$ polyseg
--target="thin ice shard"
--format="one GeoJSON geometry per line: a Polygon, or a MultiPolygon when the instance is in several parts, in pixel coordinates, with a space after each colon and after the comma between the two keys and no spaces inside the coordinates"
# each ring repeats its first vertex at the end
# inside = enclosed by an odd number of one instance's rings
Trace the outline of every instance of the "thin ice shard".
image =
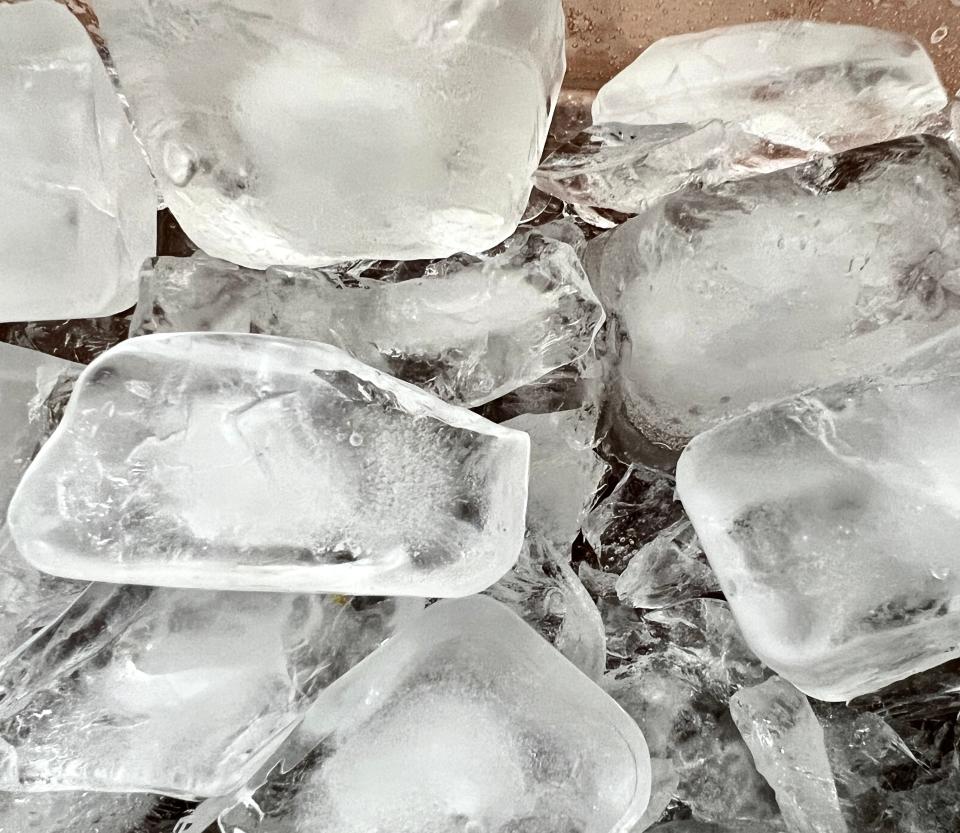
{"type": "Polygon", "coordinates": [[[316,340],[342,348],[361,361],[417,385],[451,403],[474,407],[499,397],[585,355],[605,318],[573,247],[535,232],[519,235],[503,253],[483,259],[460,257],[429,265],[424,276],[396,282],[321,270],[272,268],[263,273],[202,256],[158,259],[143,271],[139,302],[131,323],[131,334],[202,331],[260,333],[316,340]]]}
{"type": "Polygon", "coordinates": [[[259,778],[237,796],[252,796],[249,801],[215,800],[202,805],[181,830],[202,831],[220,815],[221,830],[249,833],[364,833],[378,828],[397,833],[460,833],[465,830],[528,831],[532,833],[628,833],[646,808],[650,787],[649,757],[641,731],[606,695],[503,606],[484,596],[435,604],[382,648],[325,691],[276,758],[283,764],[269,773],[265,789],[259,778]]]}
{"type": "Polygon", "coordinates": [[[954,329],[899,361],[862,378],[813,391],[727,423],[696,438],[680,458],[678,492],[749,644],[763,661],[802,690],[819,699],[843,701],[864,694],[960,655],[956,637],[960,575],[957,552],[960,448],[955,425],[960,396],[960,330],[954,329]]]}
{"type": "Polygon", "coordinates": [[[317,692],[372,651],[402,623],[423,606],[414,600],[377,602],[311,595],[207,592],[94,584],[61,617],[0,664],[0,689],[8,695],[0,704],[0,787],[10,790],[102,790],[118,792],[152,792],[193,798],[227,792],[252,775],[302,715],[317,692]]]}
{"type": "Polygon", "coordinates": [[[136,298],[136,278],[141,262],[156,251],[156,194],[152,177],[95,48],[81,25],[64,6],[46,0],[0,5],[0,98],[3,102],[0,137],[5,159],[0,188],[0,321],[88,317],[113,314],[131,305],[136,298]]]}
{"type": "Polygon", "coordinates": [[[167,202],[191,239],[211,255],[260,269],[275,264],[319,265],[355,258],[417,259],[484,250],[513,233],[524,210],[564,69],[564,19],[560,0],[395,0],[388,4],[352,4],[337,0],[200,0],[176,0],[160,4],[143,0],[97,0],[96,11],[102,33],[167,202]]]}
{"type": "Polygon", "coordinates": [[[960,164],[948,143],[928,137],[914,137],[887,144],[862,148],[785,171],[692,193],[675,194],[590,244],[585,265],[606,309],[614,310],[620,348],[616,382],[629,420],[653,440],[679,448],[692,436],[755,406],[866,371],[960,322],[960,164]]]}
{"type": "Polygon", "coordinates": [[[514,564],[523,540],[529,441],[525,434],[498,426],[362,364],[336,348],[316,343],[256,335],[174,334],[137,338],[118,345],[84,370],[59,428],[28,470],[11,505],[8,523],[23,555],[41,569],[74,578],[201,588],[428,596],[464,595],[487,588],[514,564]]]}
{"type": "Polygon", "coordinates": [[[757,767],[774,789],[789,833],[847,833],[847,827],[841,813],[837,791],[826,749],[823,730],[806,697],[794,687],[779,677],[773,677],[759,685],[742,689],[732,697],[730,705],[732,716],[752,753],[757,767]]]}
{"type": "Polygon", "coordinates": [[[588,677],[598,680],[605,669],[605,638],[604,627],[599,611],[570,565],[568,553],[554,548],[553,544],[541,534],[529,531],[517,565],[486,592],[512,609],[534,628],[588,677]]]}
{"type": "Polygon", "coordinates": [[[663,38],[644,51],[637,60],[601,88],[593,105],[593,121],[598,127],[580,140],[585,154],[568,147],[538,174],[538,186],[567,200],[626,211],[638,211],[646,202],[686,187],[739,179],[796,165],[819,155],[836,153],[913,134],[947,131],[947,96],[929,56],[917,41],[902,34],[864,27],[799,21],[767,21],[663,38]]]}

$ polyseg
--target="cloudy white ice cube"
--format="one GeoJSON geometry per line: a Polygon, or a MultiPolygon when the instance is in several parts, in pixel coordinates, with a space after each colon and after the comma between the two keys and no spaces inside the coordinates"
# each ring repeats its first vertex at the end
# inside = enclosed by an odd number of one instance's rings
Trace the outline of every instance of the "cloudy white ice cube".
{"type": "Polygon", "coordinates": [[[153,180],[99,55],[85,30],[64,5],[48,0],[0,5],[0,142],[4,155],[4,169],[0,181],[0,321],[93,317],[118,313],[135,302],[139,264],[155,252],[157,199],[153,180]]]}
{"type": "Polygon", "coordinates": [[[23,478],[8,513],[11,530],[23,555],[41,569],[71,578],[200,588],[357,593],[369,595],[458,596],[482,590],[502,576],[518,558],[524,532],[529,439],[368,367],[329,345],[268,336],[194,333],[157,335],[125,341],[99,358],[81,375],[63,421],[23,478]]]}
{"type": "Polygon", "coordinates": [[[177,0],[159,5],[145,0],[97,0],[96,11],[102,33],[166,201],[191,239],[210,255],[257,268],[278,264],[314,266],[352,258],[415,259],[483,250],[502,241],[516,228],[531,190],[530,175],[538,163],[564,69],[564,20],[560,0],[426,0],[401,0],[387,4],[254,0],[177,0]]]}

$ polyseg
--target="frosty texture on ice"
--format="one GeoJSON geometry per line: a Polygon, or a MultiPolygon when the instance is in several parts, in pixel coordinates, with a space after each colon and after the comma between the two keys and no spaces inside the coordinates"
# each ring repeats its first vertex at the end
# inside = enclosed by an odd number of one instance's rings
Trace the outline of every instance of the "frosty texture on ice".
{"type": "Polygon", "coordinates": [[[21,790],[80,789],[160,793],[190,797],[220,794],[238,787],[257,770],[321,689],[380,645],[397,623],[423,606],[411,599],[354,608],[349,599],[311,595],[213,592],[94,584],[59,619],[0,664],[0,689],[11,694],[0,706],[0,788],[21,790]]]}
{"type": "Polygon", "coordinates": [[[642,128],[622,148],[604,150],[581,171],[591,180],[578,183],[587,203],[617,205],[630,198],[636,211],[641,200],[666,194],[686,184],[741,178],[794,165],[818,154],[830,154],[943,127],[948,98],[929,56],[917,41],[903,34],[864,27],[799,21],[768,21],[687,34],[658,40],[633,63],[601,88],[592,108],[595,125],[625,124],[642,128]]]}
{"type": "Polygon", "coordinates": [[[758,769],[775,790],[778,803],[789,833],[847,833],[826,748],[823,730],[806,697],[783,679],[774,676],[759,685],[741,689],[730,700],[730,710],[741,734],[750,748],[758,769]]]}
{"type": "Polygon", "coordinates": [[[86,317],[114,314],[135,302],[137,273],[143,260],[155,253],[156,191],[146,163],[95,48],[81,25],[63,5],[47,0],[0,5],[0,142],[5,158],[0,187],[0,321],[86,317]]]}
{"type": "Polygon", "coordinates": [[[852,151],[784,171],[693,193],[675,194],[590,244],[585,265],[606,309],[615,311],[620,336],[619,383],[629,419],[650,438],[673,446],[753,406],[861,373],[960,322],[960,165],[947,143],[934,138],[914,137],[852,151]]]}
{"type": "Polygon", "coordinates": [[[131,323],[131,334],[179,331],[253,332],[310,339],[336,345],[363,362],[418,385],[449,402],[472,407],[487,402],[575,360],[589,350],[604,314],[572,246],[532,233],[519,238],[502,254],[465,265],[460,258],[431,265],[423,278],[391,282],[315,270],[274,268],[262,273],[205,257],[161,258],[143,271],[139,304],[131,323]]]}
{"type": "Polygon", "coordinates": [[[499,579],[518,558],[524,530],[529,439],[359,363],[334,346],[264,335],[157,334],[124,342],[97,359],[80,378],[62,423],[28,470],[10,506],[9,523],[20,552],[37,567],[66,577],[167,586],[388,595],[455,596],[480,591],[499,579]]]}
{"type": "Polygon", "coordinates": [[[960,655],[956,632],[960,616],[960,564],[957,551],[960,446],[954,424],[960,400],[960,332],[956,328],[916,351],[898,364],[863,378],[817,390],[722,425],[694,439],[681,458],[678,470],[678,492],[750,646],[764,662],[809,695],[826,700],[846,700],[960,655]]]}
{"type": "Polygon", "coordinates": [[[564,21],[560,0],[394,0],[388,4],[293,0],[278,4],[270,0],[174,0],[160,4],[143,0],[98,0],[95,12],[167,203],[193,241],[211,255],[258,268],[279,264],[314,266],[352,258],[417,259],[487,249],[513,233],[525,207],[564,69],[564,21]]]}
{"type": "MultiPolygon", "coordinates": [[[[272,783],[221,817],[222,829],[250,833],[365,833],[376,828],[397,833],[490,831],[628,833],[646,807],[651,782],[647,746],[639,729],[610,698],[559,655],[517,617],[496,601],[481,596],[436,604],[322,694],[278,756],[287,770],[301,764],[284,789],[272,783]]],[[[202,831],[210,821],[211,804],[199,807],[190,830],[202,831]]]]}

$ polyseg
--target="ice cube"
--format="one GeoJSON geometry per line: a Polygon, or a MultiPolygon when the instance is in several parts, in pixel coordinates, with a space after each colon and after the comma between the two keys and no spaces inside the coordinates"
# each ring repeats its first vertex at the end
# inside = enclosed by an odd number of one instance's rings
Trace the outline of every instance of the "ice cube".
{"type": "Polygon", "coordinates": [[[512,609],[591,679],[599,680],[605,668],[605,630],[599,611],[569,563],[569,552],[555,549],[550,540],[541,533],[530,531],[527,535],[518,563],[498,582],[485,592],[512,609]]]}
{"type": "Polygon", "coordinates": [[[524,534],[529,439],[368,367],[329,345],[268,336],[194,333],[157,335],[125,341],[100,357],[81,375],[60,427],[29,468],[11,504],[8,522],[21,553],[38,568],[71,578],[170,586],[298,592],[338,592],[370,595],[456,596],[481,591],[501,577],[517,559],[524,534]]]}
{"type": "Polygon", "coordinates": [[[317,692],[377,647],[397,626],[423,606],[412,600],[354,606],[348,598],[311,595],[213,592],[94,584],[60,618],[0,664],[0,689],[8,694],[0,710],[0,786],[9,790],[94,790],[159,793],[187,797],[214,795],[236,788],[252,775],[305,711],[317,692]]]}
{"type": "MultiPolygon", "coordinates": [[[[644,812],[651,786],[647,748],[639,728],[600,690],[501,604],[481,596],[436,604],[322,694],[277,757],[297,776],[285,779],[277,767],[262,791],[260,778],[240,793],[249,798],[221,816],[221,829],[260,833],[366,833],[375,829],[401,833],[483,831],[626,833],[644,812]]],[[[222,804],[216,801],[201,805],[185,829],[199,832],[215,819],[222,804]]]]}
{"type": "Polygon", "coordinates": [[[938,138],[912,137],[891,143],[863,148],[784,171],[693,193],[675,194],[590,244],[586,264],[605,308],[614,311],[621,344],[617,383],[629,419],[653,440],[678,448],[695,434],[758,405],[857,374],[960,322],[960,164],[947,144],[938,138]]]}
{"type": "Polygon", "coordinates": [[[4,153],[4,171],[0,185],[0,321],[86,317],[114,314],[135,301],[137,275],[142,261],[155,253],[157,199],[153,179],[94,45],[79,22],[63,5],[45,0],[0,5],[0,94],[3,105],[0,140],[4,153]]]}
{"type": "Polygon", "coordinates": [[[678,492],[749,645],[764,662],[803,691],[818,699],[844,701],[960,655],[955,633],[960,617],[960,566],[957,554],[960,452],[955,425],[960,396],[960,332],[955,328],[894,364],[862,378],[816,390],[730,422],[696,438],[682,455],[678,470],[678,492]]]}
{"type": "MultiPolygon", "coordinates": [[[[116,794],[97,792],[79,792],[59,791],[43,793],[22,793],[0,792],[0,833],[159,833],[161,819],[169,804],[176,805],[180,802],[145,794],[116,794]]],[[[182,814],[182,806],[175,808],[182,814]]]]}
{"type": "Polygon", "coordinates": [[[758,768],[774,789],[789,833],[847,833],[847,827],[841,813],[836,787],[826,750],[823,730],[806,697],[786,681],[778,677],[773,677],[759,685],[742,689],[733,696],[730,703],[731,714],[750,749],[758,768]]]}
{"type": "Polygon", "coordinates": [[[564,69],[564,21],[560,0],[394,0],[390,4],[255,0],[175,0],[158,5],[147,0],[97,0],[96,9],[102,33],[168,205],[191,238],[210,255],[257,268],[278,264],[314,266],[352,258],[417,259],[487,249],[513,233],[525,207],[564,69]]]}
{"type": "Polygon", "coordinates": [[[531,452],[527,518],[527,526],[549,539],[559,552],[568,554],[597,490],[606,465],[594,451],[598,409],[591,405],[583,408],[547,413],[529,413],[520,415],[504,422],[503,426],[526,432],[531,438],[531,452]]]}
{"type": "MultiPolygon", "coordinates": [[[[668,37],[654,43],[633,63],[601,88],[593,104],[593,123],[604,128],[624,124],[642,128],[619,147],[610,146],[582,164],[585,178],[576,183],[585,202],[624,210],[687,185],[746,177],[795,165],[819,154],[832,154],[913,134],[948,129],[948,96],[926,51],[908,35],[865,27],[801,21],[766,21],[668,37]]],[[[578,174],[560,160],[567,174],[578,174]]]]}
{"type": "Polygon", "coordinates": [[[361,361],[418,385],[449,402],[473,407],[485,403],[579,358],[589,350],[605,316],[572,246],[533,233],[521,236],[500,255],[463,264],[463,257],[430,266],[424,277],[392,282],[316,270],[274,268],[262,273],[205,257],[161,258],[144,270],[139,303],[131,324],[131,334],[185,331],[254,332],[311,339],[339,346],[361,361]]]}

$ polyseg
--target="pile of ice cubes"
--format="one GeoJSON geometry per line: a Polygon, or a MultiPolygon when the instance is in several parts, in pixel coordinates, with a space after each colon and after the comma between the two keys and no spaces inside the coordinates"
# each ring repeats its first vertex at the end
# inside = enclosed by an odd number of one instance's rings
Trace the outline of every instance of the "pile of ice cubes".
{"type": "Polygon", "coordinates": [[[565,67],[561,0],[91,0],[80,19],[54,0],[22,0],[0,8],[0,507],[0,833],[793,833],[950,833],[960,817],[960,439],[960,225],[960,165],[950,101],[924,48],[900,34],[844,25],[773,21],[657,41],[596,94],[592,127],[575,136],[550,127],[565,67]]]}

